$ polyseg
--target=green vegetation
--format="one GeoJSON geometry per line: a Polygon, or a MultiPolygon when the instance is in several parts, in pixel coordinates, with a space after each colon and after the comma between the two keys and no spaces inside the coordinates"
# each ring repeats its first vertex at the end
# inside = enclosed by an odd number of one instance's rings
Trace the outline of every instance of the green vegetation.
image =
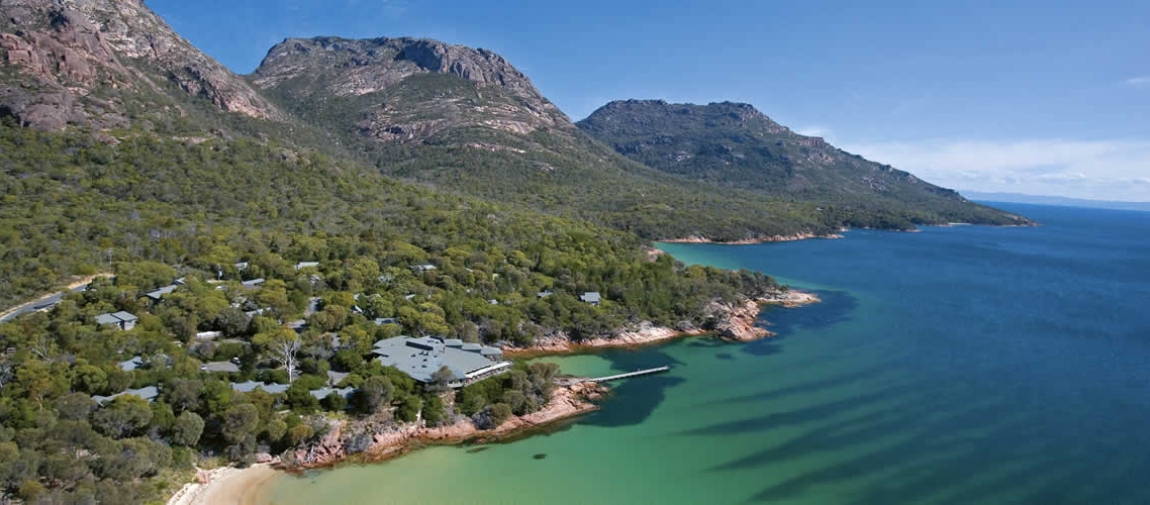
{"type": "MultiPolygon", "coordinates": [[[[71,275],[108,271],[116,278],[96,280],[87,291],[72,293],[48,312],[27,314],[0,327],[0,379],[0,490],[29,500],[80,501],[97,496],[103,503],[137,503],[155,499],[171,471],[186,471],[204,455],[249,463],[257,452],[285,452],[324,435],[330,415],[389,416],[399,421],[447,422],[456,409],[439,398],[440,386],[422,387],[403,374],[370,358],[373,341],[402,334],[436,334],[468,341],[529,343],[538,336],[564,331],[576,338],[605,335],[645,319],[661,324],[707,324],[702,308],[713,299],[732,301],[778,288],[763,274],[683,266],[667,256],[648,258],[636,236],[571,220],[444,195],[390,181],[374,171],[318,153],[240,139],[189,143],[132,131],[110,146],[81,133],[48,134],[4,124],[0,131],[0,222],[0,276],[6,305],[57,285],[71,275]],[[95,324],[97,314],[124,310],[140,317],[130,332],[95,324]],[[152,404],[127,394],[98,407],[91,397],[156,385],[161,394],[152,404]],[[282,395],[234,392],[228,382],[292,383],[282,395]],[[348,373],[339,386],[358,389],[349,397],[311,395],[328,381],[327,371],[348,373]],[[185,282],[158,303],[140,295],[179,278],[185,282]],[[581,291],[602,291],[604,302],[596,307],[577,300],[581,291]],[[238,362],[239,372],[209,372],[203,363],[238,362]],[[307,324],[298,334],[284,325],[304,317],[307,324]],[[117,365],[138,355],[141,364],[131,371],[117,365]],[[254,290],[241,286],[240,280],[266,278],[254,290]],[[420,273],[409,266],[428,263],[438,268],[420,273]],[[318,261],[319,267],[295,269],[300,261],[318,261]],[[394,318],[394,324],[376,324],[375,318],[394,318]],[[290,382],[288,368],[299,371],[290,382]]],[[[546,401],[554,371],[520,365],[514,371],[460,393],[467,414],[483,426],[495,425],[511,413],[530,412],[546,401]]]]}
{"type": "Polygon", "coordinates": [[[932,185],[904,172],[834,148],[820,138],[798,135],[768,118],[749,105],[725,102],[706,105],[671,104],[661,101],[630,100],[609,103],[578,123],[579,128],[629,158],[667,173],[719,187],[749,190],[767,196],[811,203],[818,208],[813,213],[820,222],[835,226],[905,229],[921,224],[964,222],[980,224],[1026,224],[1028,220],[965,200],[954,191],[932,185]]]}

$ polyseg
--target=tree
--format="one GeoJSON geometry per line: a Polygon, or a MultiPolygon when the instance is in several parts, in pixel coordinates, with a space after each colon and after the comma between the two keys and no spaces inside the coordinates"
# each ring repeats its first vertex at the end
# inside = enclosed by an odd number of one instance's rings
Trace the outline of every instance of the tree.
{"type": "Polygon", "coordinates": [[[302,346],[302,342],[298,334],[292,329],[285,327],[281,327],[269,334],[260,334],[253,338],[253,343],[263,349],[265,354],[271,359],[282,365],[288,371],[289,383],[294,380],[295,370],[297,362],[297,354],[302,346]]]}
{"type": "Polygon", "coordinates": [[[422,401],[418,396],[412,395],[407,395],[402,401],[396,410],[395,415],[396,419],[403,422],[413,422],[417,420],[422,406],[422,401]]]}
{"type": "Polygon", "coordinates": [[[200,391],[203,387],[203,382],[199,380],[181,380],[177,379],[170,382],[162,391],[165,402],[172,406],[174,410],[178,412],[198,410],[201,402],[200,397],[200,391]]]}
{"type": "Polygon", "coordinates": [[[438,392],[447,391],[449,388],[449,383],[455,379],[455,374],[447,366],[443,366],[432,375],[429,387],[432,391],[438,392]]]}
{"type": "Polygon", "coordinates": [[[239,404],[234,406],[227,410],[223,417],[223,422],[221,428],[221,434],[228,443],[235,444],[242,442],[245,438],[254,434],[259,426],[259,415],[258,410],[254,405],[248,404],[239,404]]]}
{"type": "Polygon", "coordinates": [[[92,416],[92,425],[100,432],[110,437],[120,439],[141,432],[148,424],[152,417],[153,413],[147,401],[135,395],[123,395],[116,398],[109,404],[92,416]]]}
{"type": "Polygon", "coordinates": [[[372,376],[364,380],[362,386],[353,394],[353,403],[356,409],[360,414],[369,415],[374,413],[382,406],[390,404],[395,389],[390,379],[386,377],[378,376],[372,376]]]}
{"type": "Polygon", "coordinates": [[[196,413],[189,411],[184,411],[177,419],[171,430],[169,437],[172,443],[185,446],[192,447],[197,444],[203,432],[205,425],[204,420],[196,413]]]}

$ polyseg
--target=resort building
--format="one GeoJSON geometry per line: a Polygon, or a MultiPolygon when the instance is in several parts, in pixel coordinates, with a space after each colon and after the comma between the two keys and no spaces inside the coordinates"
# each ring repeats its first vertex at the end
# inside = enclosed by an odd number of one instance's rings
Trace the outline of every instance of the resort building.
{"type": "Polygon", "coordinates": [[[134,328],[138,320],[136,316],[128,312],[120,311],[118,312],[101,314],[96,317],[95,322],[101,325],[112,325],[126,331],[134,328]]]}
{"type": "Polygon", "coordinates": [[[448,386],[454,388],[462,387],[472,382],[510,370],[512,362],[502,360],[502,350],[473,343],[465,344],[459,339],[444,339],[433,337],[416,338],[401,336],[375,342],[373,353],[384,366],[392,366],[407,374],[417,381],[424,383],[434,383],[433,375],[445,367],[451,374],[448,386]]]}

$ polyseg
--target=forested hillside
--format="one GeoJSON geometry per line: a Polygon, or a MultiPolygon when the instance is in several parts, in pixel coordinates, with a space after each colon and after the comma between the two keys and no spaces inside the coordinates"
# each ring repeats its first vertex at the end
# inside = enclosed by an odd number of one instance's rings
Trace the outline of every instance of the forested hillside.
{"type": "Polygon", "coordinates": [[[630,100],[608,103],[577,124],[579,128],[627,157],[661,171],[719,187],[751,190],[764,195],[787,198],[818,204],[824,220],[851,227],[908,228],[921,224],[964,222],[983,224],[1028,224],[1026,219],[968,201],[955,191],[931,185],[911,174],[835,148],[820,138],[800,135],[770,119],[750,105],[726,102],[704,105],[672,104],[659,100],[630,100]]]}

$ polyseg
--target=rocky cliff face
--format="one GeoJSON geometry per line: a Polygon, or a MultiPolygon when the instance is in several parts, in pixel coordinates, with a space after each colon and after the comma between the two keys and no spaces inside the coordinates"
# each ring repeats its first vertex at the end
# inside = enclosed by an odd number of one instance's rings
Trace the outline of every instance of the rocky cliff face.
{"type": "MultiPolygon", "coordinates": [[[[281,118],[281,113],[243,80],[181,38],[140,0],[0,0],[0,59],[3,63],[0,85],[0,112],[16,117],[22,124],[46,130],[60,129],[70,124],[103,128],[127,126],[136,114],[126,112],[134,107],[145,108],[177,107],[178,100],[164,100],[170,90],[165,81],[173,83],[185,93],[206,100],[218,109],[263,119],[281,118]]],[[[170,109],[141,112],[171,113],[170,109]]]]}
{"type": "Polygon", "coordinates": [[[303,117],[317,119],[317,114],[335,108],[341,112],[347,127],[354,127],[359,134],[373,139],[394,142],[423,142],[439,140],[462,128],[477,128],[524,134],[540,129],[571,128],[571,122],[533,86],[529,79],[499,55],[487,50],[448,44],[428,39],[392,38],[353,40],[331,37],[289,39],[273,47],[251,78],[256,85],[278,97],[303,117]]]}

